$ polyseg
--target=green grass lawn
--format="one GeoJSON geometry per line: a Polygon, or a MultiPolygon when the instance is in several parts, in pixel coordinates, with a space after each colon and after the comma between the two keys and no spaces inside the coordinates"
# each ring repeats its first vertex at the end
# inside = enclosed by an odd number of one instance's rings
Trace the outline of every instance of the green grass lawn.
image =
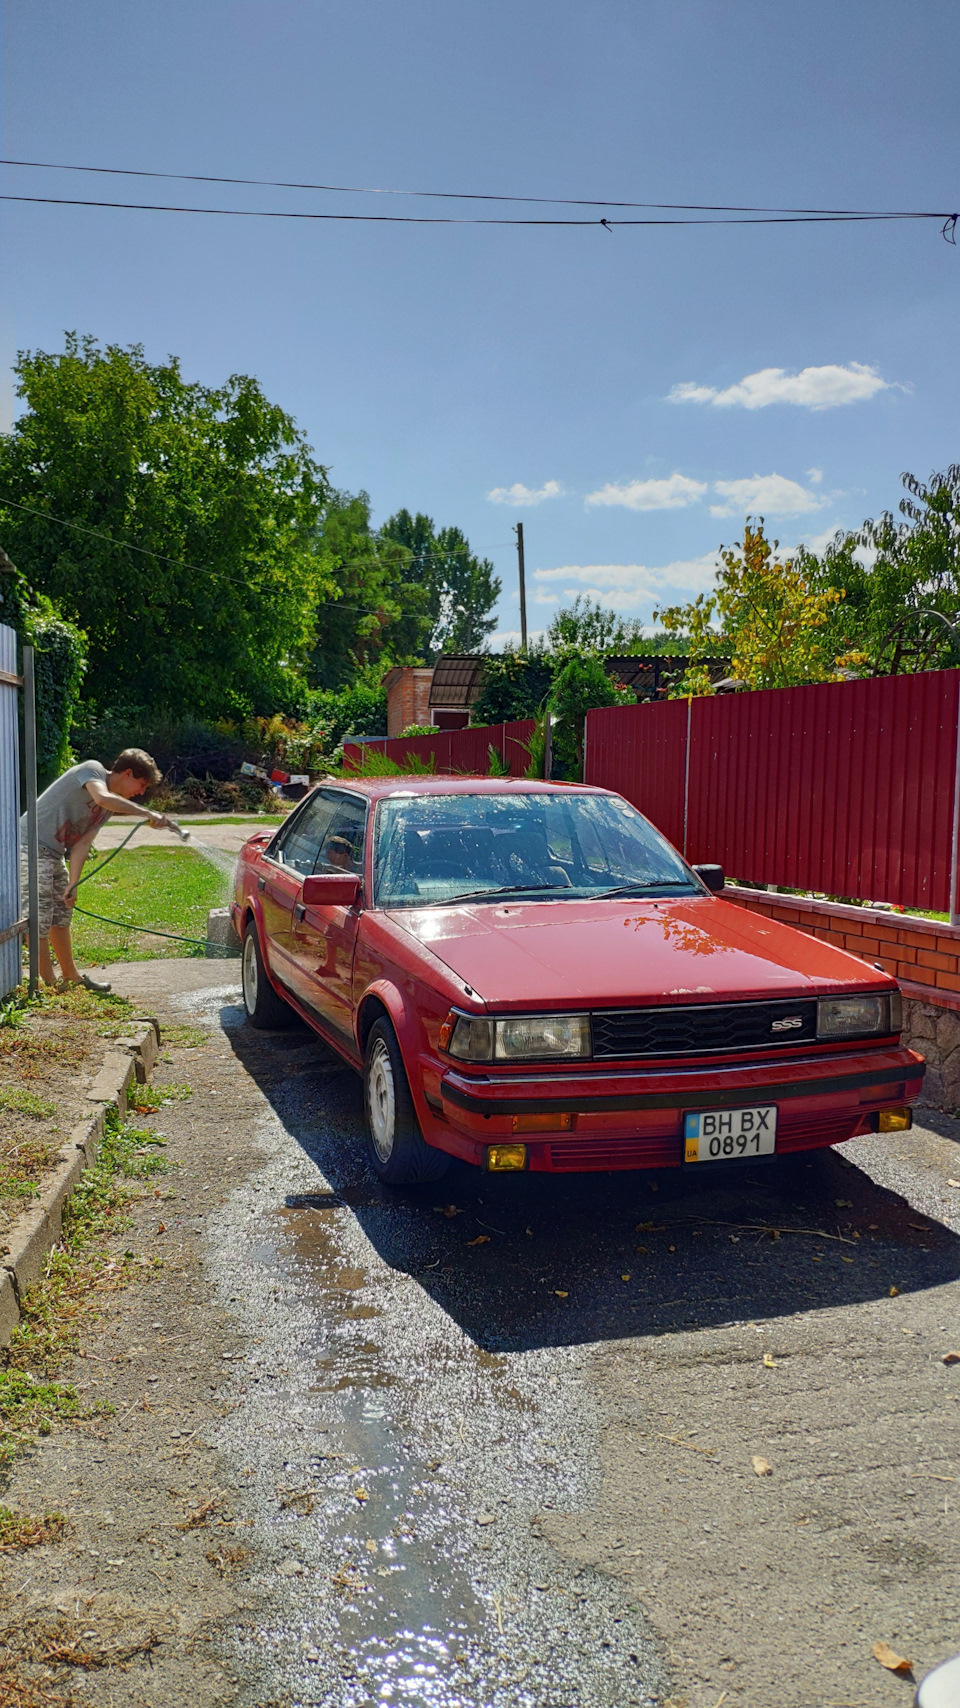
{"type": "Polygon", "coordinates": [[[125,849],[98,875],[80,887],[77,905],[113,919],[134,921],[136,929],[124,930],[75,913],[73,932],[76,958],[81,967],[113,962],[203,954],[202,948],[154,937],[144,927],[151,927],[205,940],[208,909],[226,904],[230,885],[222,873],[191,849],[125,849]]]}

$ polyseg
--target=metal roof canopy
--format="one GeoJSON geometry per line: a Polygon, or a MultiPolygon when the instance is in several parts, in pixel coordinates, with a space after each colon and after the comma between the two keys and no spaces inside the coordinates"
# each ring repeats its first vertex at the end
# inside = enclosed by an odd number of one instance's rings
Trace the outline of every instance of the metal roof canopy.
{"type": "Polygon", "coordinates": [[[429,692],[429,706],[450,709],[469,710],[479,696],[486,661],[483,655],[442,654],[436,662],[429,692]]]}
{"type": "MultiPolygon", "coordinates": [[[[690,659],[686,654],[663,655],[606,656],[602,661],[607,674],[614,677],[625,687],[633,691],[639,699],[656,698],[663,695],[672,680],[685,671],[690,659]]],[[[712,681],[717,681],[728,673],[731,660],[712,658],[705,661],[712,681]]]]}

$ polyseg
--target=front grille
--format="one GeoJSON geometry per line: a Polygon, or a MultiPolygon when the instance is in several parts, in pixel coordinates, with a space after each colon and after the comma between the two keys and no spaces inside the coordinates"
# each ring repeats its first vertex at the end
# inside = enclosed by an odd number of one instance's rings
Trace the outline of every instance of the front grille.
{"type": "Polygon", "coordinates": [[[593,1053],[595,1058],[680,1057],[807,1045],[816,1040],[817,1020],[817,1000],[718,1003],[593,1012],[593,1053]]]}

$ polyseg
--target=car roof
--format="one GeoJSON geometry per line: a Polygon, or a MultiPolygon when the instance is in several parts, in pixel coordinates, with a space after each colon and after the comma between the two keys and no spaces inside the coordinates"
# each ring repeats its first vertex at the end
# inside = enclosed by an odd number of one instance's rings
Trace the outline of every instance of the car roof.
{"type": "Polygon", "coordinates": [[[608,795],[611,791],[588,785],[557,783],[538,780],[434,774],[426,775],[411,774],[407,776],[365,778],[331,777],[321,779],[319,786],[346,788],[376,799],[397,795],[444,795],[499,794],[523,795],[534,793],[568,794],[572,791],[595,795],[608,795]]]}

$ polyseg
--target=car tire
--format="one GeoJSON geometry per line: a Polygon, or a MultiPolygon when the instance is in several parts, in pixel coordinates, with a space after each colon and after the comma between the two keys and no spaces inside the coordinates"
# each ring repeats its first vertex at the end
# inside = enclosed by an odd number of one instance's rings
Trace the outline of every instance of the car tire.
{"type": "Polygon", "coordinates": [[[268,979],[261,951],[256,923],[252,918],[248,922],[244,935],[241,957],[241,982],[244,1005],[248,1021],[256,1028],[274,1030],[290,1026],[296,1017],[287,1003],[277,996],[268,979]]]}
{"type": "Polygon", "coordinates": [[[437,1180],[447,1171],[450,1159],[447,1154],[426,1144],[420,1132],[396,1035],[388,1019],[382,1018],[374,1023],[367,1038],[363,1077],[364,1109],[369,1161],[377,1177],[387,1185],[410,1185],[437,1180]]]}

